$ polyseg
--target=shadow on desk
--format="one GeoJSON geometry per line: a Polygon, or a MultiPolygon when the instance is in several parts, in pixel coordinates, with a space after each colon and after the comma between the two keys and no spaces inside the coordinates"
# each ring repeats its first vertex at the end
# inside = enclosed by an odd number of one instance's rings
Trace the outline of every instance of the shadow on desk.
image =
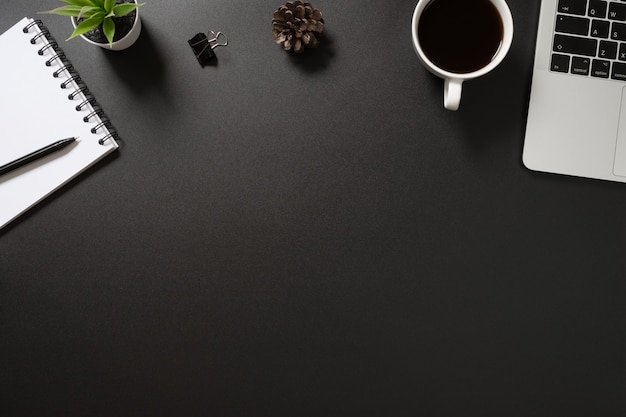
{"type": "Polygon", "coordinates": [[[308,73],[316,73],[327,69],[335,55],[335,51],[333,43],[333,37],[326,31],[318,47],[313,49],[307,49],[302,53],[296,53],[291,51],[287,52],[289,54],[290,62],[297,67],[308,73]]]}
{"type": "Polygon", "coordinates": [[[518,140],[525,124],[527,110],[530,79],[529,71],[524,68],[518,57],[511,53],[501,65],[492,72],[478,79],[470,80],[463,84],[463,95],[459,112],[459,117],[472,140],[468,145],[477,151],[496,144],[503,140],[518,140]],[[519,81],[524,78],[524,82],[519,81]]]}
{"type": "Polygon", "coordinates": [[[157,87],[161,85],[164,73],[165,61],[150,34],[149,26],[142,22],[142,33],[136,43],[127,50],[113,52],[111,51],[103,50],[112,67],[118,74],[120,81],[124,83],[126,88],[136,93],[140,93],[147,89],[157,87]],[[142,68],[149,69],[149,71],[137,71],[137,68],[142,68]]]}

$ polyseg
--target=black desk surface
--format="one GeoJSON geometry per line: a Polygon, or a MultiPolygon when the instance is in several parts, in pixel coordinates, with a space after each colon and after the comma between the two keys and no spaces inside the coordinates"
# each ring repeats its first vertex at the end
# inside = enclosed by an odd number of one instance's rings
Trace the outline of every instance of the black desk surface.
{"type": "Polygon", "coordinates": [[[60,5],[58,1],[2,0],[1,32],[25,16],[40,17],[56,37],[124,139],[121,150],[0,232],[0,415],[8,416],[626,416],[626,187],[621,184],[529,172],[520,162],[540,0],[510,0],[516,35],[508,58],[494,73],[466,84],[460,112],[442,109],[442,83],[420,66],[411,44],[410,23],[416,0],[317,1],[312,4],[324,12],[327,36],[321,48],[297,57],[284,52],[272,41],[271,20],[277,1],[148,1],[141,11],[144,30],[138,43],[126,52],[110,53],[77,40],[61,42],[72,32],[67,18],[34,13],[60,5]],[[186,42],[197,32],[210,30],[226,32],[231,45],[217,49],[217,65],[200,68],[186,42]]]}

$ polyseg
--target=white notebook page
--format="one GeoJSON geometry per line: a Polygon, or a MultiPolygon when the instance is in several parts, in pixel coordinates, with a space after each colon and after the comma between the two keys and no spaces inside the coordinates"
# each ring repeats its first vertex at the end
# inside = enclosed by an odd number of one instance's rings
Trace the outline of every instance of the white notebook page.
{"type": "Polygon", "coordinates": [[[24,18],[0,36],[0,54],[2,61],[0,68],[0,79],[3,85],[0,91],[0,166],[64,138],[79,137],[76,142],[61,150],[11,172],[0,176],[0,228],[4,226],[118,147],[113,138],[109,138],[100,145],[99,140],[110,134],[106,127],[100,127],[95,135],[90,130],[101,122],[100,117],[94,117],[85,123],[82,118],[94,110],[90,104],[77,111],[75,107],[87,98],[80,92],[71,101],[67,96],[78,89],[78,85],[73,81],[63,90],[60,85],[71,77],[65,70],[55,79],[52,74],[65,64],[60,60],[54,60],[48,68],[45,63],[56,53],[54,48],[47,48],[41,56],[37,52],[49,42],[43,35],[33,45],[30,40],[42,30],[34,24],[26,34],[22,30],[34,19],[24,18]]]}

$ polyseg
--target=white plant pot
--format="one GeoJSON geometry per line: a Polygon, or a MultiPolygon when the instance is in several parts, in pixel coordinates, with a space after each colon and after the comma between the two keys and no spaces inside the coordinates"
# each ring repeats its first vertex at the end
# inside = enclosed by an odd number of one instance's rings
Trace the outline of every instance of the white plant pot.
{"type": "MultiPolygon", "coordinates": [[[[136,10],[136,17],[132,27],[130,31],[122,38],[116,41],[111,44],[107,43],[101,43],[95,42],[88,38],[83,35],[79,36],[88,43],[104,48],[109,50],[118,51],[126,49],[135,43],[139,36],[142,28],[141,21],[138,8],[134,10],[136,10]]],[[[76,28],[76,22],[74,18],[71,18],[72,25],[76,28]]]]}

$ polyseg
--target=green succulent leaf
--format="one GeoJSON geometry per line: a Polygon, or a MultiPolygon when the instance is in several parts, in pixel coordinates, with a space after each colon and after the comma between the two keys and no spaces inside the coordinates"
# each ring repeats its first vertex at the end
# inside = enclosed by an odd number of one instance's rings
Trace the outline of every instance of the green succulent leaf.
{"type": "Polygon", "coordinates": [[[145,3],[136,4],[130,3],[127,3],[123,4],[118,4],[113,7],[113,10],[115,17],[121,17],[125,16],[140,6],[144,5],[145,3]]]}
{"type": "Polygon", "coordinates": [[[103,31],[110,45],[113,43],[114,36],[115,32],[115,24],[112,19],[113,18],[105,18],[105,19],[102,24],[103,31]]]}
{"type": "Polygon", "coordinates": [[[100,9],[96,7],[90,6],[83,6],[80,12],[77,17],[77,19],[84,18],[88,18],[97,13],[101,10],[100,9]]]}
{"type": "Polygon", "coordinates": [[[110,12],[112,10],[116,3],[116,0],[104,0],[104,7],[105,11],[110,12]]]}
{"type": "Polygon", "coordinates": [[[66,5],[51,10],[38,12],[42,14],[54,14],[73,17],[82,20],[77,26],[68,40],[81,35],[101,25],[105,36],[111,45],[115,32],[115,24],[112,18],[119,18],[127,15],[146,3],[127,3],[117,4],[117,0],[60,0],[66,5]]]}
{"type": "Polygon", "coordinates": [[[68,40],[83,34],[99,26],[102,22],[104,16],[104,12],[99,12],[101,13],[95,14],[89,18],[82,21],[75,29],[71,35],[68,40]]]}

